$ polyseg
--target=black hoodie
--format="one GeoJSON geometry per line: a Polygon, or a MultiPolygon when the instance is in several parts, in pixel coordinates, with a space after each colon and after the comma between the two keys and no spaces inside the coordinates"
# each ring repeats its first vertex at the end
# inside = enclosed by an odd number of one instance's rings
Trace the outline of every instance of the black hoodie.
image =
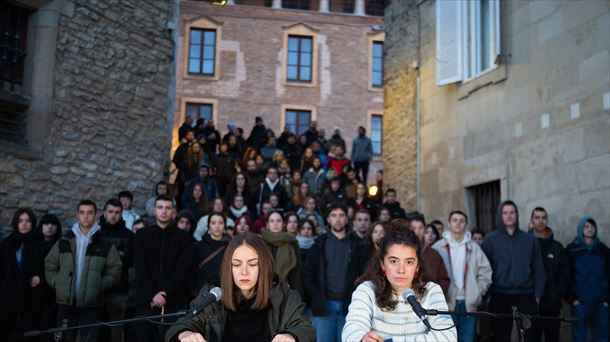
{"type": "Polygon", "coordinates": [[[516,205],[508,200],[499,205],[496,217],[496,230],[487,235],[482,245],[484,251],[492,267],[493,273],[492,278],[491,293],[510,294],[525,294],[534,293],[537,299],[541,299],[543,295],[546,277],[542,261],[540,244],[535,237],[519,229],[518,212],[516,205]],[[502,220],[502,208],[509,204],[514,205],[517,217],[514,234],[510,236],[502,220]]]}
{"type": "Polygon", "coordinates": [[[117,289],[118,292],[127,293],[129,290],[128,270],[133,266],[133,247],[134,233],[126,227],[125,222],[122,218],[114,225],[107,223],[103,215],[99,220],[99,225],[102,227],[99,233],[114,245],[120,257],[122,264],[122,269],[120,285],[117,289]]]}

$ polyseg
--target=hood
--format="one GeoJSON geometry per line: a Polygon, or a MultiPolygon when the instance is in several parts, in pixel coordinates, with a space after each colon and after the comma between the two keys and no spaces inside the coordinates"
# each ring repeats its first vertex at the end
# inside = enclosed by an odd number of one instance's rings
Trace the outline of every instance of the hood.
{"type": "MultiPolygon", "coordinates": [[[[74,235],[78,237],[79,236],[84,237],[84,235],[81,231],[79,227],[79,223],[77,222],[72,226],[71,231],[74,235]]],[[[92,227],[89,232],[88,236],[90,240],[101,228],[101,227],[96,221],[92,227]]]]}
{"type": "Polygon", "coordinates": [[[458,242],[454,240],[450,231],[447,231],[443,232],[443,237],[448,243],[451,247],[458,247],[462,245],[464,245],[471,241],[471,233],[470,231],[466,231],[462,241],[458,242]]]}
{"type": "Polygon", "coordinates": [[[184,210],[179,211],[176,216],[174,220],[176,222],[177,222],[182,218],[186,218],[190,223],[192,231],[196,225],[197,222],[195,217],[191,211],[187,209],[182,209],[184,210]]]}
{"type": "Polygon", "coordinates": [[[99,219],[99,223],[98,221],[99,226],[100,226],[105,229],[115,230],[119,230],[123,228],[126,228],[125,222],[122,217],[119,220],[116,224],[112,225],[108,224],[106,221],[105,217],[102,215],[99,219]]]}
{"type": "Polygon", "coordinates": [[[496,228],[501,231],[506,233],[506,227],[503,222],[502,217],[502,208],[506,205],[511,205],[515,208],[516,214],[516,221],[515,223],[516,231],[520,229],[519,222],[519,213],[517,205],[512,201],[508,200],[503,202],[498,206],[496,214],[496,228]]]}
{"type": "Polygon", "coordinates": [[[589,220],[593,220],[591,221],[595,222],[593,218],[589,216],[584,216],[578,221],[577,228],[577,235],[575,238],[578,242],[590,248],[594,245],[595,245],[599,242],[598,233],[598,229],[596,228],[595,236],[593,240],[592,244],[587,244],[584,242],[583,235],[583,230],[584,224],[589,220]]]}

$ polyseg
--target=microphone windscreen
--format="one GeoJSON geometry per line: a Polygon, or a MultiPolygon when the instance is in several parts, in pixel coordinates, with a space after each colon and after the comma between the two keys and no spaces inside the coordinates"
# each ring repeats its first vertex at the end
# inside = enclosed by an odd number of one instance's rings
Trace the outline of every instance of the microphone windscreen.
{"type": "Polygon", "coordinates": [[[214,295],[215,296],[215,300],[218,301],[221,299],[222,295],[222,289],[219,287],[215,287],[211,289],[209,293],[214,295]]]}

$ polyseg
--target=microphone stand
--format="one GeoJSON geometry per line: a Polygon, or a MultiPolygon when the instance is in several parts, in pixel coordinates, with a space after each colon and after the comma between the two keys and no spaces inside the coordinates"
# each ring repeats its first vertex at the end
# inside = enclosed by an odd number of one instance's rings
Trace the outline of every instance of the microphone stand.
{"type": "Polygon", "coordinates": [[[524,341],[525,330],[530,329],[532,325],[532,320],[548,320],[566,322],[572,324],[580,321],[576,318],[560,316],[556,317],[550,316],[535,316],[527,315],[517,311],[517,307],[513,306],[511,313],[503,314],[492,313],[483,311],[471,312],[442,311],[436,310],[424,310],[426,314],[431,316],[442,315],[462,316],[471,317],[488,317],[496,319],[512,319],[516,324],[519,331],[519,340],[524,341]]]}
{"type": "Polygon", "coordinates": [[[156,319],[161,319],[161,322],[151,322],[158,324],[169,324],[167,323],[163,323],[163,319],[184,316],[190,312],[186,310],[182,310],[174,313],[149,316],[139,316],[134,318],[105,322],[101,322],[77,326],[68,327],[68,320],[64,319],[62,327],[39,331],[38,330],[28,331],[24,333],[24,338],[31,338],[47,334],[54,334],[54,339],[56,342],[61,341],[64,332],[82,329],[106,326],[116,326],[142,321],[148,321],[156,319]]]}

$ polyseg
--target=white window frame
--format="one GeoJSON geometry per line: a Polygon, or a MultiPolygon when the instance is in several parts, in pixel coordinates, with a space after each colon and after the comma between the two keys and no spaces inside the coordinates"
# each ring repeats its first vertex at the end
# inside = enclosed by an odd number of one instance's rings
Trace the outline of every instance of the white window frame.
{"type": "Polygon", "coordinates": [[[465,83],[498,68],[500,60],[501,44],[500,0],[471,0],[467,1],[457,0],[436,0],[436,47],[437,51],[436,60],[437,85],[440,86],[458,82],[465,83]],[[482,61],[480,51],[482,45],[480,39],[482,20],[480,8],[483,1],[489,1],[489,67],[483,70],[481,66],[482,61]]]}

